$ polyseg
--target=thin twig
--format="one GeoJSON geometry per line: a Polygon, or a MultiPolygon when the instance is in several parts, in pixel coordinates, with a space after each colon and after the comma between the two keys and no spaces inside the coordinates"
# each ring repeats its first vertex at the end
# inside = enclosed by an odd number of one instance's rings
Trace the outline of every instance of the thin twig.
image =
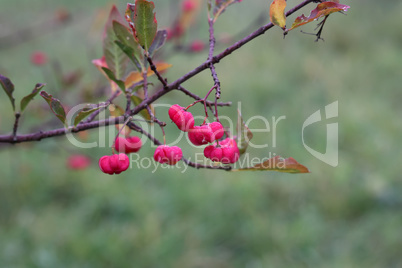
{"type": "Polygon", "coordinates": [[[151,58],[148,55],[147,60],[150,65],[151,70],[155,73],[158,79],[162,84],[164,88],[166,88],[168,84],[167,83],[166,79],[163,78],[157,69],[151,58]]]}
{"type": "Polygon", "coordinates": [[[17,139],[17,131],[19,123],[19,120],[21,115],[18,111],[16,114],[15,112],[15,120],[13,128],[13,141],[14,143],[17,139]]]}
{"type": "MultiPolygon", "coordinates": [[[[187,95],[196,100],[201,100],[204,99],[199,96],[186,89],[182,86],[180,86],[176,89],[182,92],[187,95]]],[[[220,106],[230,106],[233,104],[230,102],[218,102],[217,105],[220,106]]],[[[210,101],[207,101],[207,104],[208,106],[215,105],[215,103],[210,101]]]]}
{"type": "Polygon", "coordinates": [[[213,19],[209,19],[209,50],[208,61],[210,61],[209,65],[209,69],[210,67],[212,78],[213,76],[214,83],[216,86],[216,98],[219,99],[220,97],[221,92],[220,87],[220,82],[218,78],[217,73],[215,69],[215,67],[212,61],[213,56],[215,47],[216,40],[214,34],[214,21],[213,19]]]}

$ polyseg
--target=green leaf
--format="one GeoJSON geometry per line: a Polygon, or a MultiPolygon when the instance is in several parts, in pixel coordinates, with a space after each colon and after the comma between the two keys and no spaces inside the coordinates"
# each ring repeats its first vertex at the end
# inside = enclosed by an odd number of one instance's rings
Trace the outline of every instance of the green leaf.
{"type": "Polygon", "coordinates": [[[297,162],[294,158],[290,157],[286,159],[283,158],[279,156],[276,156],[265,161],[252,167],[237,169],[231,170],[234,171],[275,171],[287,173],[310,173],[310,172],[307,167],[304,166],[297,162]]]}
{"type": "Polygon", "coordinates": [[[122,24],[126,23],[115,6],[112,7],[112,8],[105,26],[105,29],[103,41],[103,51],[108,68],[112,71],[117,79],[121,79],[124,76],[126,68],[127,60],[123,52],[115,42],[118,39],[113,28],[113,22],[116,21],[122,24]]]}
{"type": "Polygon", "coordinates": [[[11,102],[13,109],[14,112],[15,110],[15,100],[13,96],[14,86],[10,79],[0,74],[0,83],[3,89],[8,96],[11,102]]]}
{"type": "Polygon", "coordinates": [[[42,84],[38,83],[39,84],[36,84],[34,89],[33,89],[32,93],[31,93],[23,98],[20,103],[20,112],[22,113],[25,109],[29,103],[39,92],[45,85],[46,84],[42,84]]]}
{"type": "Polygon", "coordinates": [[[111,80],[115,82],[124,93],[126,93],[125,86],[124,82],[116,78],[113,72],[109,69],[105,67],[102,67],[102,69],[109,78],[111,80]]]}
{"type": "Polygon", "coordinates": [[[273,24],[278,26],[282,28],[283,29],[285,29],[286,25],[286,17],[284,12],[286,7],[286,0],[273,0],[270,6],[270,19],[273,24]]]}
{"type": "Polygon", "coordinates": [[[346,12],[350,7],[351,6],[344,5],[334,2],[325,2],[318,4],[316,8],[312,10],[308,18],[304,14],[296,18],[294,22],[290,28],[286,30],[286,33],[291,30],[308,23],[314,21],[315,21],[332,13],[337,12],[346,12]]]}
{"type": "Polygon", "coordinates": [[[134,64],[138,71],[140,72],[144,69],[142,64],[143,60],[143,58],[141,52],[138,54],[136,50],[136,49],[133,48],[128,46],[117,40],[115,42],[118,46],[128,57],[134,64]]]}
{"type": "Polygon", "coordinates": [[[138,43],[143,47],[145,51],[148,51],[156,35],[157,31],[157,22],[154,11],[155,6],[152,1],[142,0],[136,0],[135,3],[134,10],[130,9],[133,14],[130,16],[134,25],[134,35],[138,43]]]}
{"type": "Polygon", "coordinates": [[[239,110],[238,111],[237,131],[237,144],[239,149],[240,155],[244,154],[246,152],[248,145],[250,141],[253,137],[253,133],[250,130],[246,125],[239,110]]]}
{"type": "Polygon", "coordinates": [[[149,49],[149,54],[151,58],[155,53],[155,52],[159,50],[165,43],[167,38],[167,31],[165,30],[162,30],[158,31],[149,49]]]}
{"type": "Polygon", "coordinates": [[[88,104],[88,106],[82,109],[76,116],[74,120],[74,126],[76,126],[84,119],[91,114],[100,109],[109,106],[105,103],[97,105],[95,104],[88,104]]]}
{"type": "Polygon", "coordinates": [[[53,96],[44,91],[41,91],[40,94],[46,101],[49,105],[50,108],[57,118],[59,118],[62,123],[67,127],[66,116],[64,108],[61,104],[59,100],[55,98],[53,98],[53,96]]]}
{"type": "Polygon", "coordinates": [[[141,65],[142,59],[142,51],[139,45],[134,39],[133,34],[129,31],[131,30],[117,21],[113,21],[113,26],[114,32],[118,40],[115,40],[115,44],[132,60],[139,71],[143,70],[142,69],[141,65]]]}

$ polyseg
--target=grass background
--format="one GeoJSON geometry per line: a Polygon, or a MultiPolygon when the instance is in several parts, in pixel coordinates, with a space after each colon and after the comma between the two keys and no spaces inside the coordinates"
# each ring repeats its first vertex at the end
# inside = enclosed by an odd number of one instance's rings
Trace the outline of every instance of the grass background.
{"type": "MultiPolygon", "coordinates": [[[[110,152],[107,148],[78,149],[63,138],[44,140],[40,142],[0,147],[0,267],[334,267],[401,267],[402,233],[402,196],[400,138],[402,129],[401,88],[402,34],[400,21],[401,1],[345,1],[351,7],[346,16],[337,13],[330,17],[324,31],[325,42],[314,43],[314,38],[294,30],[283,40],[280,29],[273,29],[220,62],[217,67],[223,90],[223,101],[241,102],[244,119],[257,115],[268,118],[285,115],[287,119],[278,123],[276,148],[272,143],[272,133],[255,133],[255,144],[269,143],[269,148],[249,150],[252,156],[263,157],[271,152],[287,157],[292,156],[311,170],[312,174],[294,175],[265,172],[257,173],[231,173],[204,170],[160,169],[153,173],[150,169],[134,168],[118,176],[111,177],[100,172],[96,162],[99,157],[110,152]],[[333,168],[316,159],[304,149],[301,139],[302,124],[309,115],[333,101],[339,101],[339,167],[333,168]],[[66,158],[73,153],[87,154],[94,160],[92,166],[83,172],[66,169],[66,158]]],[[[73,19],[69,25],[18,44],[0,49],[0,73],[9,77],[16,86],[15,96],[17,101],[29,92],[37,82],[48,82],[46,90],[58,97],[67,105],[73,105],[83,96],[79,91],[58,88],[49,66],[38,68],[31,65],[29,58],[32,51],[43,50],[54,60],[60,61],[65,72],[79,68],[84,72],[83,83],[96,83],[100,78],[90,59],[100,58],[102,24],[111,1],[20,1],[0,0],[0,30],[1,36],[48,20],[61,6],[71,12],[73,19]]],[[[268,2],[257,0],[232,6],[218,21],[216,32],[219,36],[241,32],[264,9],[268,13],[268,2]]],[[[165,53],[168,62],[174,65],[166,74],[171,82],[206,59],[206,53],[195,55],[165,53]]],[[[35,125],[52,120],[43,101],[38,96],[22,119],[21,133],[31,131],[35,125]]],[[[175,2],[155,0],[159,28],[166,27],[174,19],[175,2]]],[[[5,93],[0,93],[0,129],[2,134],[9,133],[14,122],[5,93]]],[[[310,147],[325,149],[325,132],[326,122],[322,121],[307,134],[310,147]]],[[[185,83],[186,87],[202,96],[211,85],[210,74],[206,71],[199,76],[185,83]]],[[[203,21],[191,31],[185,42],[197,38],[207,40],[207,24],[203,21]]],[[[191,99],[173,92],[158,103],[187,105],[191,99]]],[[[139,154],[143,157],[151,157],[154,149],[147,142],[139,154]]],[[[173,140],[180,132],[170,124],[167,128],[167,140],[173,140]]],[[[236,106],[222,109],[222,113],[236,119],[236,106]]],[[[193,157],[196,152],[181,141],[186,156],[193,157]]],[[[99,137],[97,130],[89,132],[88,141],[98,141],[99,137]]],[[[121,12],[125,9],[125,1],[115,1],[121,12]]],[[[157,115],[169,122],[165,112],[162,108],[157,115]]],[[[261,122],[252,121],[251,128],[262,128],[261,122]]],[[[313,25],[305,27],[305,31],[313,31],[313,25]]],[[[220,44],[216,50],[221,51],[225,46],[220,44]]],[[[288,1],[289,7],[299,1],[288,1]]]]}

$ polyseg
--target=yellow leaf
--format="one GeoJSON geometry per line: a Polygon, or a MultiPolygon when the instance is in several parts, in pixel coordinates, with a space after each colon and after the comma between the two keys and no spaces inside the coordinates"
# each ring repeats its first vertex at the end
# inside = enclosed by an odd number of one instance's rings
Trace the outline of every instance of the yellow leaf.
{"type": "Polygon", "coordinates": [[[286,7],[286,0],[275,0],[271,3],[270,10],[270,19],[273,24],[278,26],[282,28],[283,29],[285,29],[286,23],[286,19],[284,11],[286,7]]]}
{"type": "MultiPolygon", "coordinates": [[[[136,83],[140,82],[143,78],[141,73],[136,71],[133,71],[127,76],[125,80],[125,85],[127,89],[136,83]]],[[[162,72],[167,69],[171,67],[173,65],[162,62],[158,63],[155,63],[156,68],[158,72],[162,72]]],[[[147,77],[151,76],[155,74],[149,67],[147,73],[147,77]]]]}

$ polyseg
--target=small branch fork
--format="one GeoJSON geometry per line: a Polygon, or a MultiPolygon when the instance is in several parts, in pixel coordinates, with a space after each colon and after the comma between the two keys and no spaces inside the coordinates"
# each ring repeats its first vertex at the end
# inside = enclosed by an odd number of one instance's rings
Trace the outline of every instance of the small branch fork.
{"type": "MultiPolygon", "coordinates": [[[[220,83],[217,77],[214,65],[218,63],[224,58],[259,36],[263,34],[274,26],[271,22],[259,28],[255,31],[227,48],[223,51],[215,56],[213,56],[215,43],[213,28],[213,24],[209,20],[210,28],[210,49],[208,59],[203,63],[170,84],[160,75],[152,61],[148,56],[146,58],[150,65],[151,70],[153,70],[164,87],[158,90],[150,96],[148,96],[147,83],[147,76],[143,74],[144,84],[144,91],[145,97],[142,102],[131,110],[128,108],[125,115],[104,120],[93,121],[98,114],[105,108],[102,108],[92,114],[85,120],[75,127],[71,127],[67,129],[63,128],[56,129],[27,134],[17,134],[18,124],[20,116],[16,116],[16,118],[12,133],[8,135],[0,135],[0,143],[17,143],[35,141],[39,141],[43,139],[48,138],[65,135],[69,133],[75,133],[86,130],[106,126],[120,124],[126,120],[129,116],[134,116],[144,109],[148,109],[151,104],[172,90],[178,90],[191,97],[197,100],[203,100],[202,98],[182,87],[181,84],[208,68],[210,69],[213,77],[216,88],[216,97],[215,102],[204,101],[204,105],[215,105],[215,114],[217,118],[217,106],[229,106],[231,103],[218,103],[217,100],[220,96],[220,83]]],[[[192,167],[197,168],[218,169],[229,170],[231,167],[219,167],[205,166],[193,163],[186,159],[182,159],[186,164],[192,167]]],[[[316,2],[316,0],[305,0],[294,7],[287,12],[286,16],[290,15],[312,2],[316,2]]],[[[121,92],[116,92],[105,102],[110,104],[121,92]]],[[[132,128],[135,130],[146,135],[150,138],[139,126],[132,128]]],[[[128,127],[133,127],[133,122],[128,122],[128,127]]],[[[155,143],[155,139],[152,141],[155,143]]]]}
{"type": "Polygon", "coordinates": [[[208,117],[207,104],[207,99],[212,92],[213,90],[217,89],[217,85],[215,84],[208,92],[205,97],[204,99],[197,100],[185,108],[185,110],[189,109],[191,107],[200,102],[203,102],[204,106],[205,116],[205,118],[203,123],[204,125],[208,117]]]}

